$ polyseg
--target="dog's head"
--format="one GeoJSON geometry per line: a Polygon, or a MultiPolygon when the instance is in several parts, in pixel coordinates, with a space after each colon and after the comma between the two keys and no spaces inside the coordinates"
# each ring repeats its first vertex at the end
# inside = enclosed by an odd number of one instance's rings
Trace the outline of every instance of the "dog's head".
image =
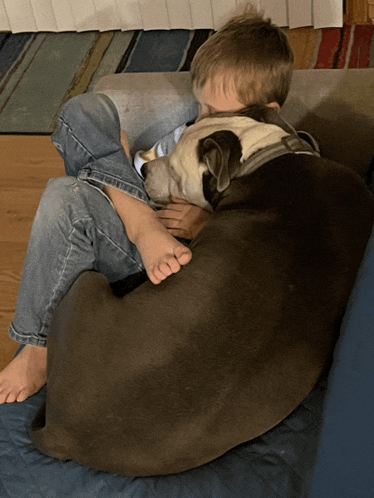
{"type": "Polygon", "coordinates": [[[276,110],[263,106],[251,106],[239,115],[234,115],[230,113],[221,113],[210,116],[187,128],[176,146],[169,155],[149,162],[142,169],[145,176],[145,186],[154,206],[161,207],[170,203],[172,198],[182,198],[205,209],[212,210],[218,199],[230,184],[231,180],[244,174],[242,167],[244,161],[252,154],[270,143],[275,143],[292,131],[279,116],[276,110]]]}

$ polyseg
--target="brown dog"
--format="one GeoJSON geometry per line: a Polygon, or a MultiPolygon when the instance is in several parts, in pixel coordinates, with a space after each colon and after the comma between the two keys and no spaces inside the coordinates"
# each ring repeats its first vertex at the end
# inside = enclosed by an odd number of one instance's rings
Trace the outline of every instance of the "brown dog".
{"type": "Polygon", "coordinates": [[[56,311],[48,342],[48,392],[45,411],[35,420],[31,438],[43,452],[60,459],[74,459],[88,466],[120,474],[137,475],[170,474],[197,467],[218,457],[237,445],[260,435],[279,423],[306,397],[329,364],[343,313],[355,279],[374,220],[374,201],[361,179],[347,168],[312,155],[289,154],[273,159],[248,175],[239,176],[242,143],[234,132],[225,130],[200,139],[194,150],[202,166],[198,173],[205,197],[214,210],[212,218],[192,243],[193,261],[158,286],[147,282],[123,298],[115,297],[105,277],[95,272],[82,273],[56,311]]]}

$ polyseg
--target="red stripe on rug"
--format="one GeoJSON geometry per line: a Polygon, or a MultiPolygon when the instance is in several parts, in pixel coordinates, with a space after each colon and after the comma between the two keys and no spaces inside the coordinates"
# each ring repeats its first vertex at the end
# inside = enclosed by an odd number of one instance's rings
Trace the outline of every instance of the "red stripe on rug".
{"type": "Polygon", "coordinates": [[[374,31],[374,26],[358,25],[355,28],[354,36],[354,40],[348,67],[351,68],[368,68],[370,64],[370,54],[371,42],[373,37],[374,31]]]}
{"type": "Polygon", "coordinates": [[[343,35],[343,39],[341,43],[341,47],[340,52],[338,57],[338,61],[335,68],[342,69],[345,67],[346,61],[348,54],[348,50],[349,46],[350,38],[352,35],[352,26],[350,25],[345,25],[344,28],[343,35]]]}
{"type": "Polygon", "coordinates": [[[316,62],[315,69],[332,69],[334,65],[335,56],[339,48],[341,37],[341,32],[340,28],[321,28],[322,34],[322,40],[319,49],[318,57],[316,62]]]}

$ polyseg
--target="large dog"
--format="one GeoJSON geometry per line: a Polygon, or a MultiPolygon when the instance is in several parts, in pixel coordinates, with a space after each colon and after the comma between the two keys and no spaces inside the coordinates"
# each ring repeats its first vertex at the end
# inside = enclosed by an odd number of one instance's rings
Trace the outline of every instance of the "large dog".
{"type": "Polygon", "coordinates": [[[56,311],[48,341],[48,392],[45,410],[35,420],[31,436],[36,445],[45,453],[61,459],[74,459],[91,467],[121,474],[138,475],[170,474],[197,467],[218,457],[233,447],[260,435],[279,423],[305,398],[328,367],[340,324],[374,221],[374,201],[361,178],[347,168],[308,153],[284,153],[259,166],[248,164],[247,159],[292,135],[292,130],[265,122],[275,118],[257,110],[258,115],[240,117],[221,115],[203,120],[190,128],[171,155],[146,167],[146,186],[158,205],[166,204],[172,195],[182,196],[213,211],[211,219],[191,244],[192,261],[157,287],[148,281],[123,298],[114,295],[105,277],[95,272],[86,272],[79,277],[56,311]]]}

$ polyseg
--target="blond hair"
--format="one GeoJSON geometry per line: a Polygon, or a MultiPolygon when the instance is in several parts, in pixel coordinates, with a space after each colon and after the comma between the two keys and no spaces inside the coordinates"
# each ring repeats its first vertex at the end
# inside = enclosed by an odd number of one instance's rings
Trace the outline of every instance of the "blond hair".
{"type": "Polygon", "coordinates": [[[196,53],[191,65],[191,82],[196,88],[201,89],[209,82],[212,93],[223,90],[225,95],[230,92],[234,92],[239,102],[246,106],[253,104],[267,104],[271,102],[277,102],[281,107],[287,98],[291,82],[293,67],[293,54],[285,34],[269,19],[265,19],[251,7],[247,7],[243,13],[232,18],[203,44],[196,53]]]}

